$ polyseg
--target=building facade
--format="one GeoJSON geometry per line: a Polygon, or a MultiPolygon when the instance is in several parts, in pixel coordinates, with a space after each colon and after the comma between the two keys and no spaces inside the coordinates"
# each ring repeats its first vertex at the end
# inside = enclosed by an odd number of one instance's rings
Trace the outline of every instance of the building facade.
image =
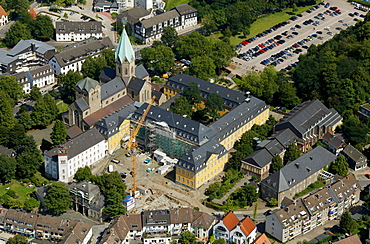
{"type": "Polygon", "coordinates": [[[366,167],[367,167],[367,157],[351,145],[347,145],[342,152],[345,156],[350,167],[356,171],[356,170],[360,170],[366,167]]]}
{"type": "Polygon", "coordinates": [[[3,26],[7,24],[8,22],[8,15],[7,13],[1,5],[0,7],[0,26],[3,26]]]}
{"type": "Polygon", "coordinates": [[[93,37],[97,39],[101,39],[103,37],[102,28],[102,23],[100,22],[95,21],[89,22],[82,21],[78,22],[66,22],[62,21],[64,22],[56,22],[56,26],[55,30],[56,34],[56,41],[65,42],[71,41],[74,42],[82,41],[89,38],[93,37]]]}
{"type": "Polygon", "coordinates": [[[344,211],[350,208],[358,203],[360,195],[360,186],[352,174],[338,180],[332,184],[325,187],[320,190],[313,192],[307,197],[303,199],[301,198],[292,202],[292,203],[274,212],[270,215],[266,217],[266,232],[283,243],[291,240],[297,236],[305,234],[313,230],[318,226],[322,225],[328,221],[339,218],[344,211]]]}
{"type": "Polygon", "coordinates": [[[93,128],[59,146],[52,149],[44,153],[44,161],[45,173],[47,177],[56,180],[67,183],[73,180],[74,175],[79,168],[87,166],[91,166],[105,157],[108,151],[108,147],[107,142],[97,129],[93,128]]]}

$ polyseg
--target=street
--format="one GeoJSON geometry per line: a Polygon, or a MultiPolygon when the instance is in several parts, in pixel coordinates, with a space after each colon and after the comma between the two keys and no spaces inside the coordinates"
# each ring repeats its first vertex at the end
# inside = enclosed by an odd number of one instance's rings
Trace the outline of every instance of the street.
{"type": "MultiPolygon", "coordinates": [[[[355,12],[354,6],[347,2],[342,0],[340,1],[329,0],[328,2],[332,4],[331,6],[336,6],[343,12],[339,15],[335,16],[324,15],[325,20],[319,20],[320,24],[317,26],[310,24],[306,25],[302,24],[306,20],[311,19],[315,21],[318,21],[313,17],[329,9],[321,6],[316,10],[309,13],[306,12],[302,13],[303,16],[294,21],[290,21],[290,23],[252,42],[241,48],[238,52],[239,54],[247,51],[247,50],[256,46],[260,43],[264,43],[287,30],[287,35],[291,35],[293,31],[299,33],[292,38],[288,39],[284,35],[283,37],[284,43],[248,61],[242,59],[237,57],[232,58],[232,63],[227,69],[232,73],[242,77],[248,70],[262,70],[265,66],[259,63],[272,55],[284,50],[299,41],[319,31],[323,32],[317,36],[323,36],[323,39],[313,38],[313,40],[306,43],[304,45],[309,46],[313,44],[318,45],[332,38],[333,36],[326,33],[330,31],[335,35],[341,31],[336,29],[337,28],[345,29],[349,26],[355,25],[354,17],[351,17],[347,14],[355,12]],[[293,30],[290,28],[295,28],[296,24],[302,26],[293,30]],[[329,26],[331,30],[323,30],[329,26]],[[343,20],[343,22],[339,22],[339,20],[343,20]],[[344,26],[345,22],[348,26],[344,26]]],[[[275,69],[280,70],[297,61],[300,55],[295,53],[293,57],[289,57],[283,62],[277,65],[275,69]]],[[[301,53],[307,53],[306,49],[300,48],[304,51],[301,53]]],[[[360,14],[367,14],[364,12],[360,11],[360,14]]],[[[361,20],[363,18],[356,17],[361,20]]]]}

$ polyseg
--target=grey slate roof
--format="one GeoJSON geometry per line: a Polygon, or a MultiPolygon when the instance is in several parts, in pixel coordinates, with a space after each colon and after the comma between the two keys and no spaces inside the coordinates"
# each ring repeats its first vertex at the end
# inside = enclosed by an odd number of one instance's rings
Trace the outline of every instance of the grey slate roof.
{"type": "Polygon", "coordinates": [[[308,152],[299,158],[288,164],[268,177],[264,179],[261,183],[262,184],[268,185],[277,192],[282,192],[287,190],[293,187],[316,172],[322,169],[328,165],[336,159],[336,156],[327,150],[320,146],[308,152]]]}
{"type": "Polygon", "coordinates": [[[351,145],[347,145],[342,152],[355,162],[358,163],[363,162],[365,161],[366,163],[367,159],[366,156],[359,151],[351,145]]]}
{"type": "Polygon", "coordinates": [[[0,154],[3,154],[7,156],[8,157],[15,157],[16,155],[15,151],[7,148],[1,145],[0,146],[0,154]]]}
{"type": "Polygon", "coordinates": [[[101,87],[101,99],[102,101],[112,96],[112,95],[117,93],[120,92],[126,88],[125,84],[122,79],[123,78],[117,77],[115,77],[115,78],[107,83],[102,84],[101,87]]]}
{"type": "Polygon", "coordinates": [[[153,226],[168,225],[171,223],[170,218],[170,211],[168,210],[152,210],[150,211],[143,211],[141,215],[142,215],[142,226],[144,227],[149,226],[153,226]]]}
{"type": "Polygon", "coordinates": [[[128,85],[128,89],[129,88],[136,91],[141,91],[142,87],[143,87],[146,81],[143,80],[135,77],[132,77],[128,85]]]}
{"type": "Polygon", "coordinates": [[[143,65],[142,64],[138,66],[136,66],[135,71],[135,75],[138,79],[142,79],[147,76],[149,76],[149,74],[143,65]]]}
{"type": "Polygon", "coordinates": [[[325,134],[322,139],[326,141],[329,145],[337,149],[342,146],[345,142],[344,143],[344,138],[339,134],[333,134],[328,132],[328,133],[325,134]]]}
{"type": "Polygon", "coordinates": [[[107,82],[111,80],[116,77],[116,73],[115,69],[112,69],[108,67],[104,67],[101,72],[99,76],[99,80],[102,82],[107,82]]]}
{"type": "Polygon", "coordinates": [[[95,52],[99,52],[104,49],[113,49],[114,47],[109,37],[106,37],[98,41],[96,38],[90,38],[80,42],[73,44],[73,46],[66,48],[62,50],[54,56],[58,62],[61,67],[63,67],[72,62],[77,62],[78,60],[86,58],[89,55],[95,52]]]}
{"type": "Polygon", "coordinates": [[[101,195],[99,186],[96,185],[88,181],[85,180],[80,182],[74,183],[67,185],[68,189],[71,191],[80,192],[84,194],[85,196],[89,198],[90,204],[91,204],[93,208],[98,209],[104,208],[105,200],[104,196],[101,195]]]}
{"type": "Polygon", "coordinates": [[[70,32],[77,33],[102,33],[102,23],[100,22],[95,21],[91,22],[80,21],[78,22],[56,22],[56,26],[55,30],[57,34],[62,33],[72,33],[70,32]]]}
{"type": "Polygon", "coordinates": [[[99,84],[99,82],[91,78],[87,77],[77,82],[76,86],[80,89],[82,90],[86,90],[88,93],[92,88],[95,89],[99,84]]]}
{"type": "MultiPolygon", "coordinates": [[[[78,136],[68,141],[61,145],[66,148],[68,155],[68,159],[70,159],[76,156],[82,152],[105,140],[105,139],[99,132],[96,128],[92,128],[94,129],[89,130],[78,136]]],[[[56,147],[46,152],[45,155],[52,158],[58,155],[58,147],[56,147]]]]}
{"type": "Polygon", "coordinates": [[[133,8],[123,12],[122,14],[117,15],[117,19],[125,18],[129,24],[130,23],[132,25],[137,22],[139,21],[139,19],[150,14],[150,11],[147,10],[141,7],[136,7],[134,8],[133,8]]]}
{"type": "Polygon", "coordinates": [[[246,163],[262,169],[264,167],[272,161],[273,157],[264,147],[263,149],[257,150],[253,152],[253,153],[249,155],[244,159],[241,161],[246,163]]]}
{"type": "MultiPolygon", "coordinates": [[[[225,87],[217,85],[189,75],[179,73],[170,77],[166,83],[166,86],[178,90],[183,91],[186,87],[190,86],[190,83],[196,83],[201,93],[202,98],[206,99],[207,96],[212,93],[215,93],[221,96],[224,100],[224,105],[228,107],[233,108],[244,102],[247,97],[247,95],[234,90],[229,89],[225,87]]],[[[257,99],[260,101],[262,100],[257,99]]],[[[253,101],[256,102],[257,100],[253,101]]]]}
{"type": "Polygon", "coordinates": [[[271,137],[274,138],[278,141],[286,148],[290,145],[297,140],[297,136],[289,129],[283,129],[285,130],[281,130],[273,134],[271,137]]]}
{"type": "Polygon", "coordinates": [[[162,23],[171,19],[173,19],[176,17],[180,17],[179,13],[175,10],[171,10],[161,14],[160,14],[150,18],[142,20],[141,23],[144,27],[145,28],[151,28],[151,27],[160,23],[162,23]]]}
{"type": "Polygon", "coordinates": [[[196,12],[198,11],[194,8],[187,4],[180,4],[182,5],[175,6],[174,9],[178,11],[177,12],[181,15],[183,15],[196,12]]]}
{"type": "MultiPolygon", "coordinates": [[[[265,102],[255,97],[251,96],[249,102],[241,101],[242,103],[224,115],[212,124],[210,126],[214,132],[216,140],[221,141],[230,134],[253,119],[260,114],[264,110],[268,108],[265,102]]],[[[228,89],[226,90],[233,91],[228,89]]],[[[242,95],[244,94],[238,93],[242,95]]]]}
{"type": "MultiPolygon", "coordinates": [[[[166,110],[160,108],[156,106],[152,106],[145,120],[146,121],[157,123],[158,125],[162,125],[167,126],[171,129],[175,130],[177,136],[198,145],[201,145],[210,140],[214,135],[210,128],[200,123],[176,114],[166,110]]],[[[149,104],[145,103],[138,109],[137,109],[132,117],[134,120],[138,121],[146,108],[149,104]]]]}
{"type": "Polygon", "coordinates": [[[0,64],[3,65],[8,65],[13,62],[15,62],[18,58],[19,57],[14,57],[9,54],[9,51],[6,50],[2,48],[0,48],[0,64]]]}
{"type": "Polygon", "coordinates": [[[78,107],[79,107],[82,112],[87,110],[89,107],[89,106],[83,97],[78,98],[80,99],[75,100],[75,102],[74,102],[77,106],[78,107]]]}
{"type": "Polygon", "coordinates": [[[218,155],[217,159],[218,158],[222,157],[224,155],[228,152],[223,145],[219,144],[214,140],[211,140],[199,147],[195,146],[191,147],[185,155],[180,159],[176,165],[177,166],[192,172],[196,173],[200,171],[207,166],[206,163],[211,155],[214,154],[218,155]]]}
{"type": "Polygon", "coordinates": [[[109,137],[119,132],[119,128],[123,121],[131,116],[131,115],[136,109],[136,108],[133,103],[132,103],[124,107],[123,108],[108,116],[99,120],[95,125],[95,126],[103,136],[108,137],[109,137]]]}
{"type": "Polygon", "coordinates": [[[36,52],[43,54],[44,54],[48,51],[55,51],[55,48],[52,46],[43,42],[32,39],[28,40],[20,40],[13,48],[9,53],[9,55],[14,56],[18,55],[31,46],[31,44],[35,44],[36,52]]]}
{"type": "Polygon", "coordinates": [[[292,109],[289,113],[282,118],[279,123],[275,125],[275,132],[283,129],[290,128],[297,136],[301,137],[314,126],[324,126],[334,125],[339,122],[343,118],[333,109],[329,109],[323,104],[318,100],[312,101],[306,101],[292,109]]]}

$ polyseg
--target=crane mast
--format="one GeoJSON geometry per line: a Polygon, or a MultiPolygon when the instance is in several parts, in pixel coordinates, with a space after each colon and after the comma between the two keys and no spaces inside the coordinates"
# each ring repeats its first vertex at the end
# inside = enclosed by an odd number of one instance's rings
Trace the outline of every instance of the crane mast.
{"type": "Polygon", "coordinates": [[[132,192],[132,196],[135,197],[135,193],[137,186],[137,178],[136,180],[137,174],[137,167],[136,162],[137,146],[138,144],[136,138],[139,131],[150,109],[154,102],[155,98],[155,96],[153,96],[152,100],[144,111],[137,125],[137,127],[133,128],[130,138],[127,145],[124,149],[130,151],[132,160],[132,171],[133,183],[131,191],[132,192]]]}

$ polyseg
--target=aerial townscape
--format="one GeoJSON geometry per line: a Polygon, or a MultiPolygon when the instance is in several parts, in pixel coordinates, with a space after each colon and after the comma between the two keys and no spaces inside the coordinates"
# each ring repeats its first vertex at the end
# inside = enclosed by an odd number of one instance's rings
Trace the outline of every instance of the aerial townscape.
{"type": "Polygon", "coordinates": [[[276,244],[280,243],[315,244],[370,244],[370,104],[370,2],[366,0],[297,0],[275,1],[242,0],[238,1],[156,0],[0,0],[0,243],[17,244],[177,244],[276,244]]]}

